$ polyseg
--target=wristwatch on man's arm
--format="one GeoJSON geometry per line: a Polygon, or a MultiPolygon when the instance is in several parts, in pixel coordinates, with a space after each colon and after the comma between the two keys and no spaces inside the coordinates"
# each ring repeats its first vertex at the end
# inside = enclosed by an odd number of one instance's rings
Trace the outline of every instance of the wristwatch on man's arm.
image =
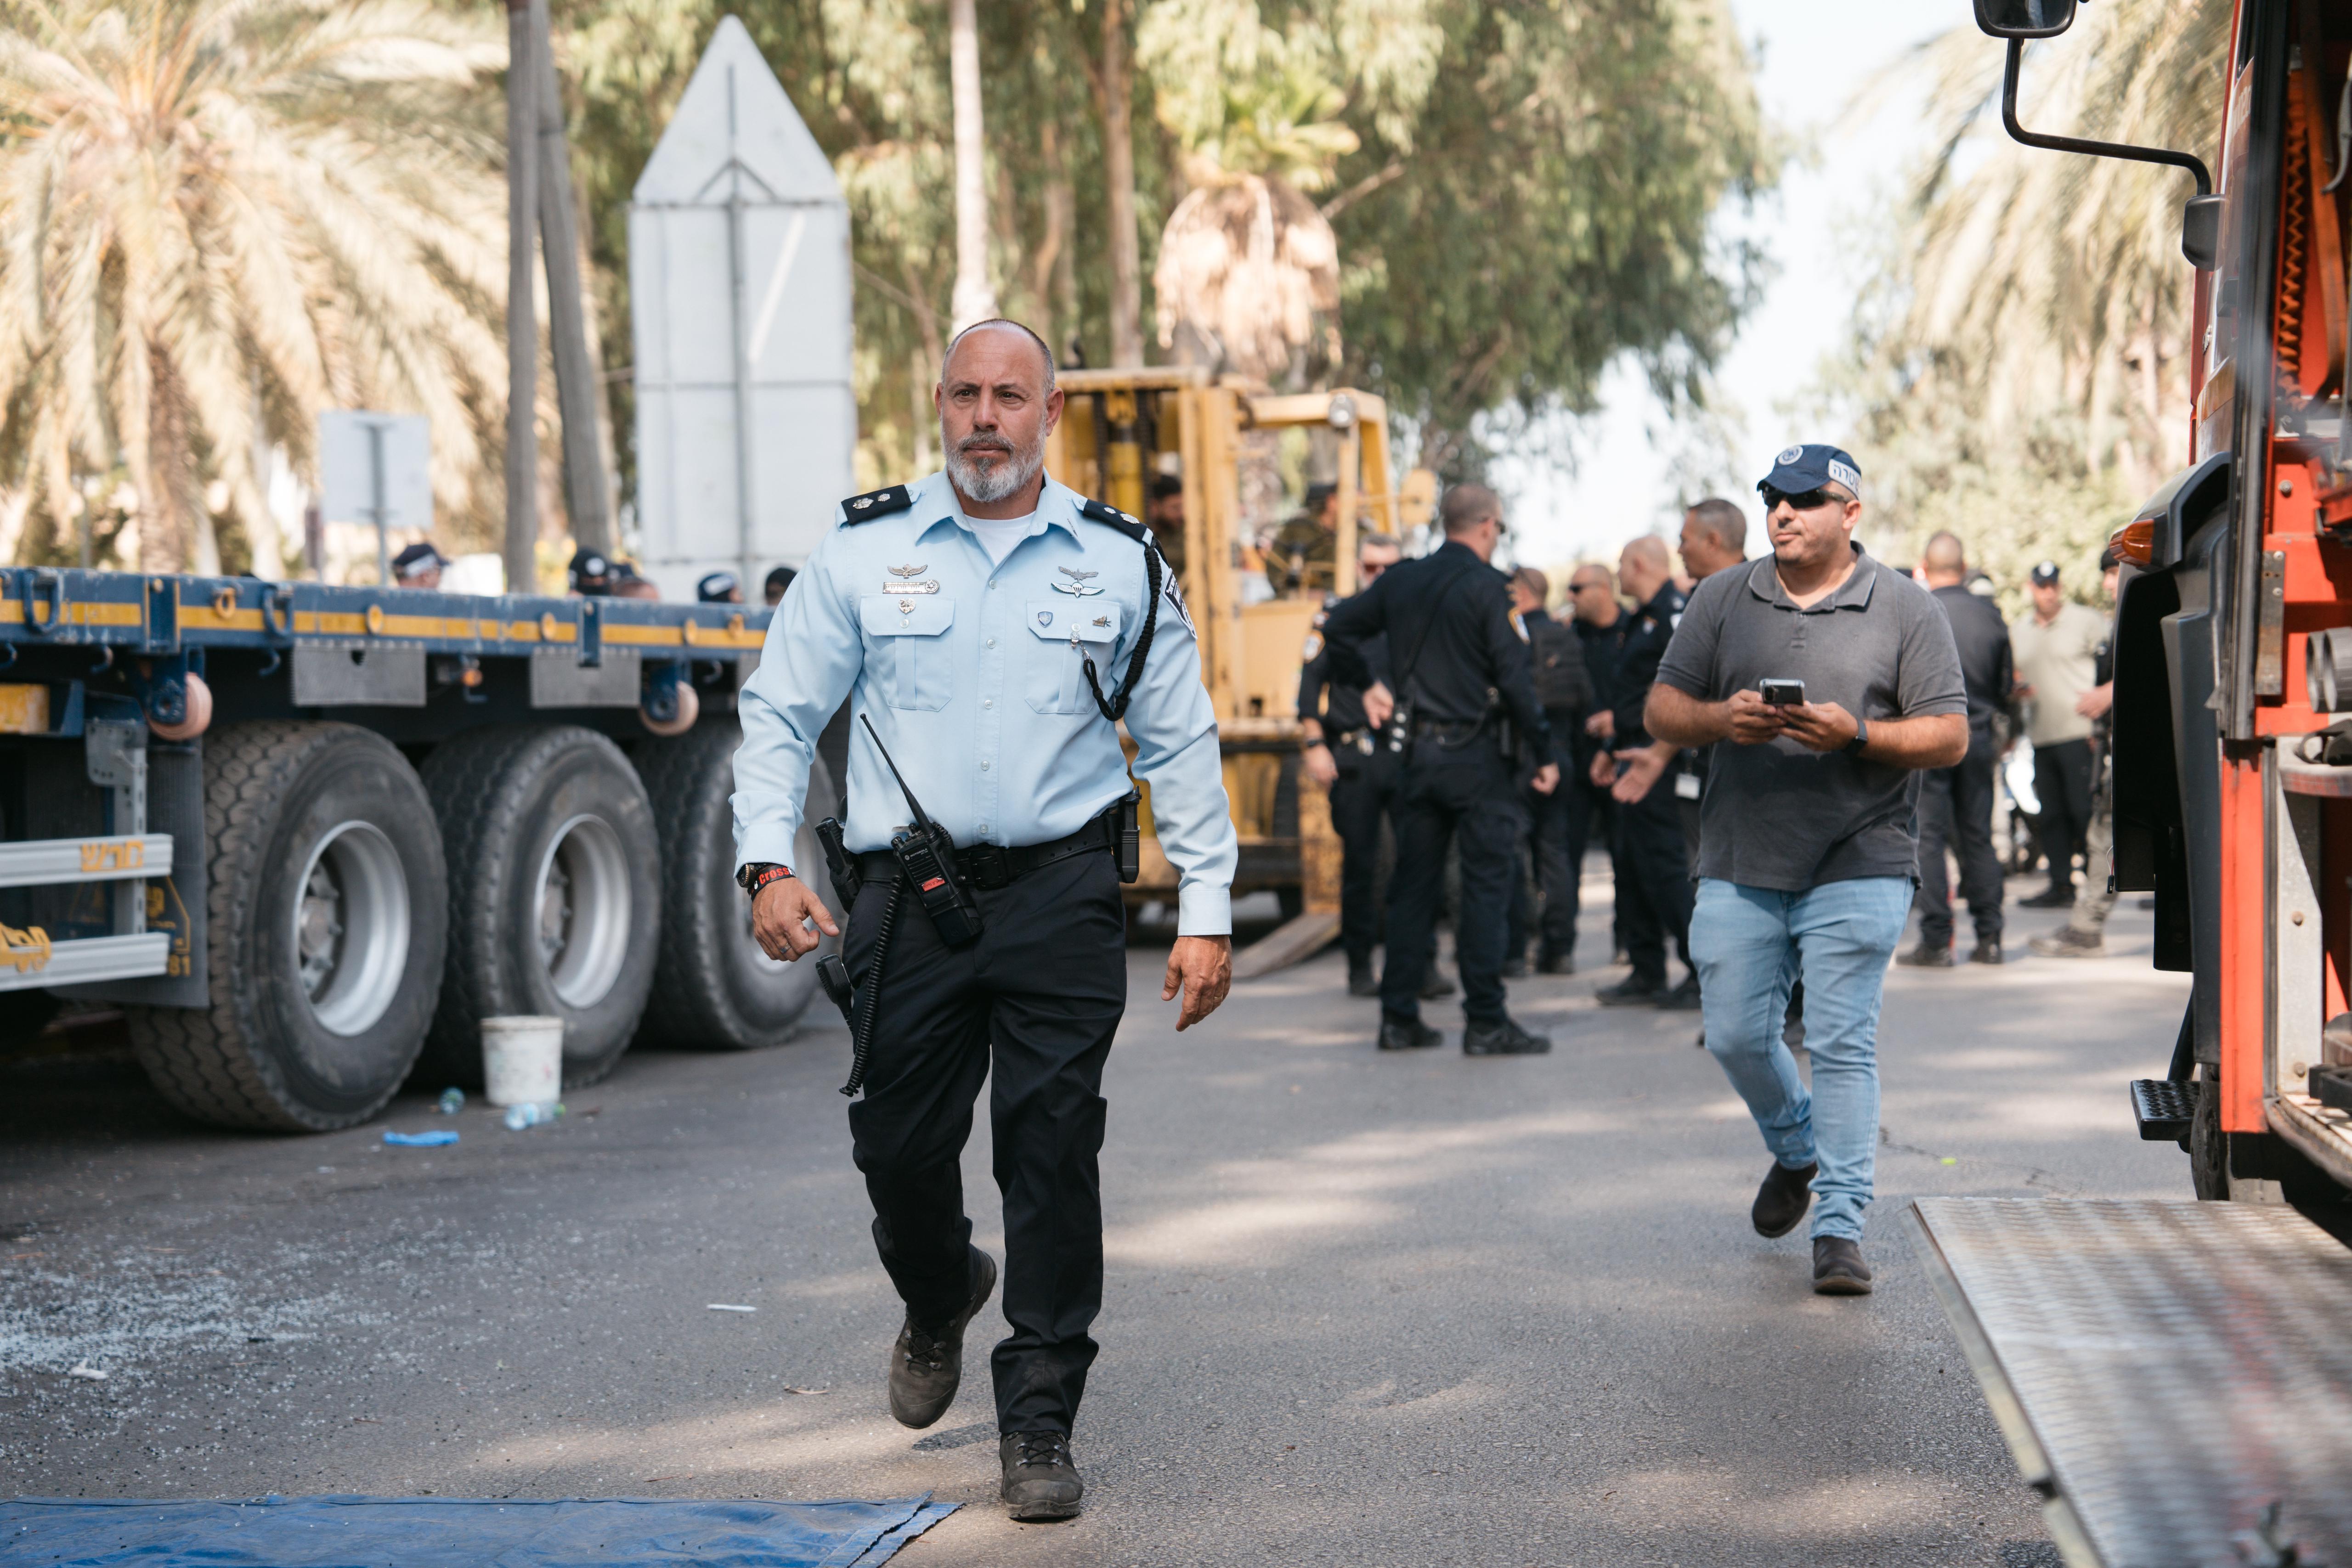
{"type": "Polygon", "coordinates": [[[773,862],[749,862],[739,869],[736,879],[746,893],[755,897],[766,885],[794,875],[790,867],[773,862]]]}
{"type": "Polygon", "coordinates": [[[1856,734],[1842,749],[1844,754],[1860,758],[1869,741],[1869,729],[1866,718],[1857,714],[1855,717],[1856,734]]]}

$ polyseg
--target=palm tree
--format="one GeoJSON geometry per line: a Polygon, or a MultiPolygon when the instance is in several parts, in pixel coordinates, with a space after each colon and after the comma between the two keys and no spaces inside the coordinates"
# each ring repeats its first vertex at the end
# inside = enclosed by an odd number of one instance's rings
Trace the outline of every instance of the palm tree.
{"type": "MultiPolygon", "coordinates": [[[[1997,117],[2004,50],[1969,26],[1934,39],[1864,97],[1859,110],[1876,110],[1899,92],[1924,98],[1935,151],[1917,167],[1876,303],[1883,323],[1864,331],[1879,471],[1910,490],[1918,529],[1950,521],[1948,493],[2019,468],[2042,476],[2056,499],[2142,496],[2187,458],[2188,340],[2192,273],[2179,254],[2181,204],[2192,189],[2179,171],[2025,148],[2005,139],[1997,117]]],[[[2116,0],[2084,10],[2071,33],[2026,53],[2020,117],[2033,129],[2189,151],[2214,160],[2231,8],[2222,0],[2116,0]]],[[[2105,531],[2086,522],[2066,533],[2067,555],[2105,531]]]]}
{"type": "Polygon", "coordinates": [[[1204,364],[1265,382],[1303,381],[1339,364],[1339,251],[1330,223],[1306,193],[1327,187],[1339,160],[1358,147],[1357,135],[1339,120],[1347,95],[1325,77],[1313,52],[1284,47],[1280,35],[1270,35],[1255,74],[1225,78],[1219,114],[1193,122],[1183,167],[1190,189],[1164,225],[1154,277],[1160,345],[1184,362],[1204,364]]]}
{"type": "Polygon", "coordinates": [[[432,419],[436,499],[443,512],[479,527],[497,504],[478,491],[503,409],[504,191],[495,127],[480,118],[496,97],[475,89],[505,63],[503,40],[483,19],[410,0],[0,0],[0,486],[26,491],[62,534],[72,526],[78,477],[126,472],[138,498],[136,566],[148,570],[216,564],[207,481],[247,532],[257,572],[280,571],[276,535],[257,481],[257,446],[282,444],[301,470],[312,467],[316,412],[338,405],[419,410],[432,419]]]}

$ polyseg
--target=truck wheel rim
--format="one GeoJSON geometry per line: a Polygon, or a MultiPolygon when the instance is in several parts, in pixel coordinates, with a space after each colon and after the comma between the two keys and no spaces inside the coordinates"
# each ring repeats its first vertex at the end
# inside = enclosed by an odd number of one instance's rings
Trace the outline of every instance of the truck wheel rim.
{"type": "Polygon", "coordinates": [[[331,1033],[347,1037],[361,1034],[379,1021],[396,996],[404,972],[411,921],[406,880],[399,853],[386,835],[373,823],[351,820],[328,830],[310,849],[298,889],[292,929],[299,980],[319,1023],[331,1033]]]}
{"type": "Polygon", "coordinates": [[[627,863],[617,831],[600,817],[581,814],[562,823],[550,840],[537,879],[535,937],[557,998],[574,1010],[594,1006],[612,988],[624,960],[630,935],[631,894],[627,863]]]}

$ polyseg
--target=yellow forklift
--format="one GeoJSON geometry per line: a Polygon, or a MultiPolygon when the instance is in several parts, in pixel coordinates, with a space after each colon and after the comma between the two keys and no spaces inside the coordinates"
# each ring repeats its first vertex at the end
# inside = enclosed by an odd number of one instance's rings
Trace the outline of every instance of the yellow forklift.
{"type": "MultiPolygon", "coordinates": [[[[1338,446],[1334,592],[1353,593],[1358,534],[1368,529],[1397,535],[1427,523],[1433,500],[1433,477],[1416,469],[1401,494],[1392,482],[1383,401],[1353,389],[1282,395],[1194,367],[1073,370],[1059,376],[1066,413],[1046,444],[1046,469],[1059,482],[1149,521],[1154,479],[1181,480],[1181,532],[1169,525],[1161,538],[1198,628],[1203,678],[1218,716],[1224,779],[1240,841],[1234,896],[1268,889],[1278,894],[1286,923],[1235,957],[1236,977],[1264,973],[1313,955],[1337,935],[1340,854],[1322,791],[1299,786],[1300,723],[1295,704],[1305,642],[1322,604],[1319,587],[1286,596],[1263,598],[1264,573],[1240,495],[1243,448],[1247,432],[1323,428],[1338,446]]],[[[1177,878],[1152,833],[1146,786],[1140,879],[1128,890],[1131,904],[1174,900],[1177,878]]]]}

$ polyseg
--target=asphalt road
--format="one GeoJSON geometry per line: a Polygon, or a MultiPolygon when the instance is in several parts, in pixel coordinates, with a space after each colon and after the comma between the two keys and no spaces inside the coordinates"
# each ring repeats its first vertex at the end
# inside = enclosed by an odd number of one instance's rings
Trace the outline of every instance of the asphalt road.
{"type": "MultiPolygon", "coordinates": [[[[998,1510],[985,1353],[996,1314],[976,1323],[965,1398],[928,1435],[888,1420],[880,1381],[898,1309],[872,1252],[838,1094],[847,1042],[837,1027],[761,1054],[635,1054],[552,1128],[510,1134],[480,1110],[440,1119],[422,1094],[398,1102],[386,1125],[458,1127],[456,1148],[387,1149],[379,1125],[312,1139],[226,1135],[177,1122],[123,1059],[0,1066],[0,1494],[174,1497],[331,1492],[483,1496],[937,1496],[971,1504],[904,1553],[908,1565],[1474,1564],[2055,1564],[2057,1561],[1903,1237],[1900,1208],[1915,1194],[2185,1196],[2185,1157],[2134,1138],[2122,1083],[2164,1069],[2186,980],[2147,970],[2148,916],[2126,904],[2103,960],[1891,974],[1884,1029],[1885,1131],[1868,1244],[1880,1290],[1860,1301],[1813,1298],[1804,1238],[1759,1240],[1745,1215],[1768,1156],[1685,1015],[1599,1010],[1591,993],[1611,970],[1515,984],[1514,1009],[1559,1041],[1548,1059],[1380,1058],[1369,1045],[1376,1003],[1348,999],[1337,955],[1243,988],[1215,1019],[1180,1039],[1156,994],[1160,949],[1133,949],[1132,1012],[1109,1067],[1108,1282],[1096,1375],[1077,1435],[1089,1511],[1070,1525],[1013,1526],[998,1510]]],[[[966,1160],[980,1241],[999,1246],[983,1123],[966,1160]]],[[[1605,879],[1585,920],[1588,956],[1606,941],[1605,879]]],[[[2011,909],[2011,950],[2058,917],[2011,909]]]]}

